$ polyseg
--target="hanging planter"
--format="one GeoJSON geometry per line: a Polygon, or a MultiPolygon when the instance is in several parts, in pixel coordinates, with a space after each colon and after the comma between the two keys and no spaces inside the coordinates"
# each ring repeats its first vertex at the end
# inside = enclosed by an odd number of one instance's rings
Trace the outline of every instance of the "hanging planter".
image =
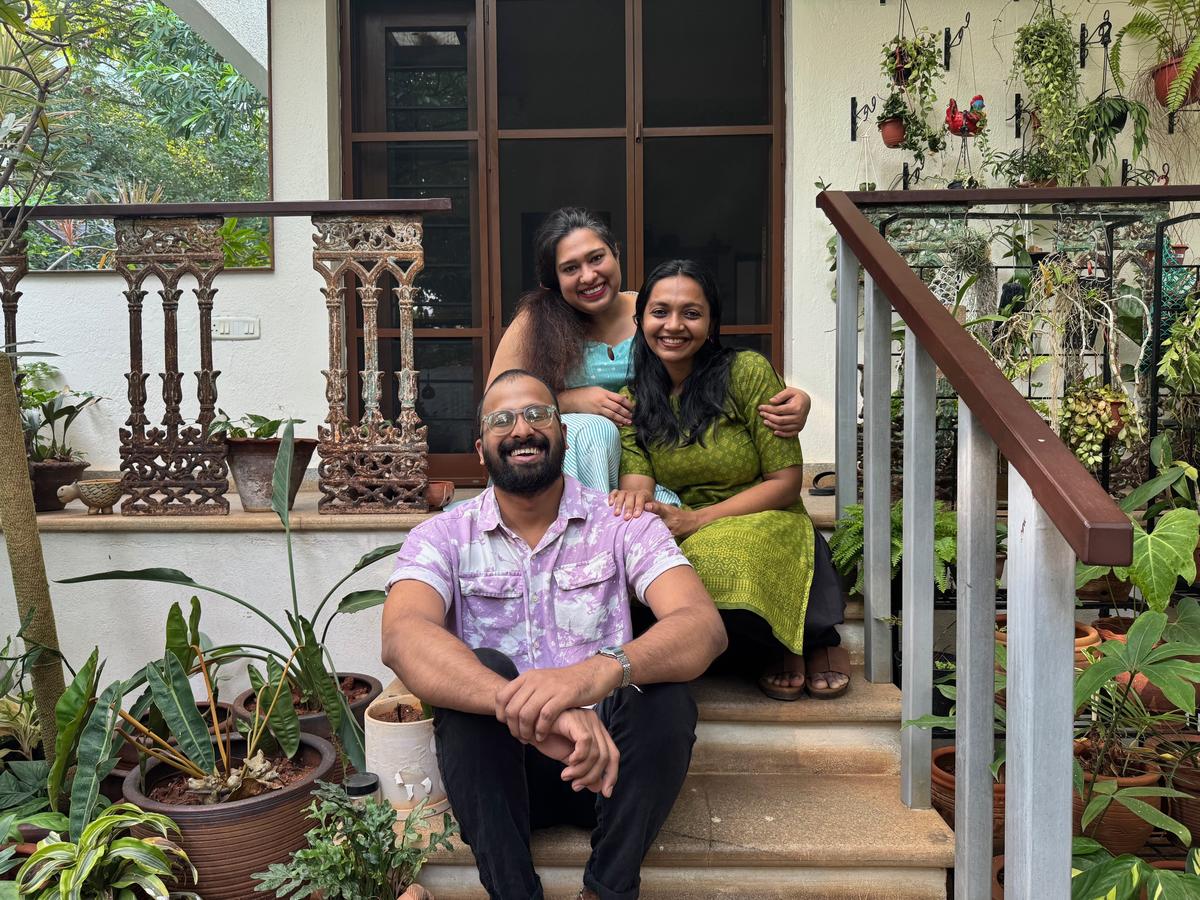
{"type": "Polygon", "coordinates": [[[891,118],[879,121],[878,126],[884,145],[890,149],[899,149],[905,140],[907,133],[906,123],[903,118],[891,118]]]}
{"type": "Polygon", "coordinates": [[[1175,57],[1160,64],[1151,71],[1150,76],[1153,82],[1156,99],[1161,106],[1175,112],[1181,107],[1193,104],[1200,100],[1200,70],[1194,74],[1183,98],[1179,104],[1174,106],[1170,103],[1169,96],[1174,85],[1179,76],[1179,70],[1182,57],[1175,57]]]}

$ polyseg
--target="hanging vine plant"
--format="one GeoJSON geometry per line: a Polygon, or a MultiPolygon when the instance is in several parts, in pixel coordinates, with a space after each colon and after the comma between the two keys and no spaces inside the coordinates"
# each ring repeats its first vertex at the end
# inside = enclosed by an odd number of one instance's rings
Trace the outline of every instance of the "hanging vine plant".
{"type": "Polygon", "coordinates": [[[1073,185],[1083,180],[1091,164],[1080,115],[1079,90],[1078,47],[1069,19],[1046,7],[1038,10],[1030,22],[1018,29],[1015,47],[1012,74],[1023,82],[1027,89],[1027,105],[1038,121],[1033,142],[1044,154],[1054,178],[1061,185],[1073,185]]]}
{"type": "MultiPolygon", "coordinates": [[[[924,162],[926,153],[942,151],[947,144],[941,128],[931,126],[928,120],[937,98],[937,84],[943,73],[939,58],[937,38],[930,31],[921,29],[908,38],[903,31],[883,45],[881,53],[881,73],[894,85],[877,118],[887,146],[910,151],[919,165],[924,162]],[[900,123],[904,126],[902,137],[900,123]]],[[[905,11],[901,12],[902,25],[905,11]]]]}

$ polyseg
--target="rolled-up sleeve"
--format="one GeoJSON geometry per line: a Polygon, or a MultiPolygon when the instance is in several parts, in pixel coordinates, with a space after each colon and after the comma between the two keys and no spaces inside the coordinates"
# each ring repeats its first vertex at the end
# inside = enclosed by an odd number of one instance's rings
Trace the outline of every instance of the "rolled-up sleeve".
{"type": "Polygon", "coordinates": [[[650,586],[663,572],[678,566],[690,566],[689,562],[680,549],[667,527],[657,515],[644,513],[639,517],[630,521],[625,533],[626,576],[639,601],[645,604],[645,593],[650,586]]]}
{"type": "Polygon", "coordinates": [[[442,597],[447,613],[453,600],[457,552],[454,544],[439,526],[439,519],[435,518],[421,524],[411,531],[397,555],[395,568],[384,588],[388,591],[395,583],[405,580],[414,580],[427,584],[442,597]]]}

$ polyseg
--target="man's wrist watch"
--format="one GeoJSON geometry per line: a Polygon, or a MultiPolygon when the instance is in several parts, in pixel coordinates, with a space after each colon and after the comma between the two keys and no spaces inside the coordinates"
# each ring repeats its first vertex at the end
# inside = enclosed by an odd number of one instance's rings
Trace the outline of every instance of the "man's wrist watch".
{"type": "Polygon", "coordinates": [[[631,684],[632,670],[631,664],[628,658],[620,646],[609,646],[599,649],[598,654],[615,660],[620,663],[622,670],[622,676],[619,688],[623,688],[627,687],[631,684]]]}

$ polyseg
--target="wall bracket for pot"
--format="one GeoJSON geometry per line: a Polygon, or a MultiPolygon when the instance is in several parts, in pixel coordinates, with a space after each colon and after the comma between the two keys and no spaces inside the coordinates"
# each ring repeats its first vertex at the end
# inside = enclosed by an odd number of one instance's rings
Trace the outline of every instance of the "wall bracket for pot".
{"type": "Polygon", "coordinates": [[[971,17],[970,11],[966,11],[964,23],[958,30],[956,34],[952,37],[951,28],[947,26],[944,30],[943,51],[943,66],[946,71],[950,70],[952,49],[961,46],[964,40],[964,36],[970,25],[971,17]]]}
{"type": "Polygon", "coordinates": [[[1022,120],[1024,113],[1022,100],[1022,96],[1019,92],[1014,94],[1014,112],[1012,119],[1015,124],[1015,137],[1019,139],[1022,137],[1022,120]]]}
{"type": "Polygon", "coordinates": [[[859,108],[857,96],[851,96],[850,107],[850,141],[857,142],[859,122],[867,123],[875,113],[879,97],[875,94],[869,102],[859,108]]]}
{"type": "Polygon", "coordinates": [[[1112,41],[1112,25],[1110,17],[1110,11],[1106,9],[1101,22],[1094,31],[1089,31],[1086,23],[1080,25],[1079,52],[1079,65],[1081,69],[1085,67],[1089,52],[1089,47],[1100,46],[1104,48],[1106,59],[1108,55],[1108,48],[1112,41]]]}

